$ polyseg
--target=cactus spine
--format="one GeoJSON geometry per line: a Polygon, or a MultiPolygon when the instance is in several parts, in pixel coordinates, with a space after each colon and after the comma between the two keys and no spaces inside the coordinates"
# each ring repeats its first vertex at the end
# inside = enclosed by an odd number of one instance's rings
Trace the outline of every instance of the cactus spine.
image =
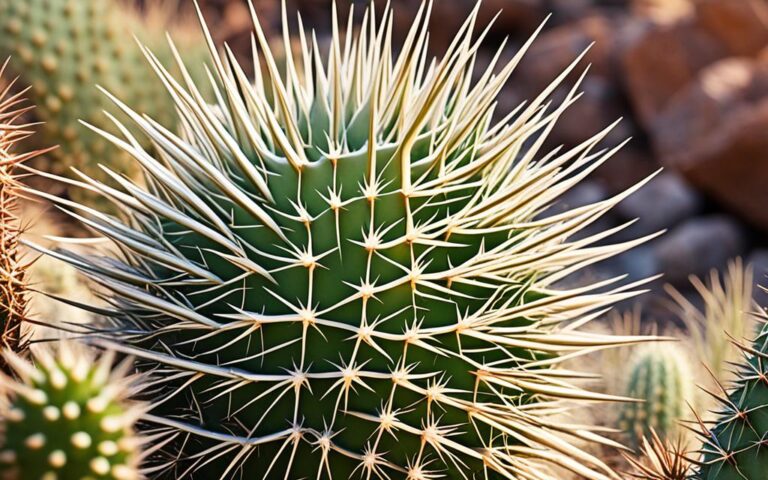
{"type": "MultiPolygon", "coordinates": [[[[8,93],[14,88],[14,82],[0,87],[0,320],[0,349],[9,349],[20,354],[26,350],[25,318],[27,311],[27,282],[26,273],[27,265],[20,259],[19,240],[22,227],[17,216],[18,200],[20,193],[17,177],[17,168],[20,163],[43,152],[19,153],[15,151],[16,144],[30,135],[29,126],[18,122],[19,117],[30,109],[23,106],[24,91],[12,95],[8,93]]],[[[8,367],[0,357],[0,371],[8,372],[8,367]]],[[[7,61],[0,68],[0,79],[3,79],[7,61]]]]}
{"type": "Polygon", "coordinates": [[[764,323],[752,345],[740,345],[744,360],[737,365],[738,378],[730,391],[719,398],[718,418],[712,428],[707,428],[703,422],[701,435],[705,442],[702,451],[701,464],[692,479],[697,480],[757,480],[765,478],[768,457],[768,323],[764,323]]]}
{"type": "Polygon", "coordinates": [[[640,446],[642,437],[651,437],[651,432],[655,431],[662,439],[672,436],[678,431],[678,423],[690,410],[695,389],[694,378],[687,358],[680,348],[672,344],[654,344],[641,347],[631,359],[625,392],[625,396],[642,400],[642,403],[628,403],[623,405],[620,417],[620,428],[629,434],[632,444],[636,447],[640,446]]]}
{"type": "Polygon", "coordinates": [[[589,334],[575,328],[610,304],[636,294],[635,285],[613,285],[611,281],[570,290],[556,288],[557,281],[579,268],[643,242],[591,247],[618,229],[575,240],[570,238],[630,193],[547,218],[537,218],[555,199],[616,152],[594,150],[611,128],[607,128],[571,151],[541,152],[547,133],[578,92],[574,86],[563,105],[552,107],[546,100],[575,67],[575,61],[540,97],[494,123],[495,98],[529,44],[509,62],[473,73],[478,39],[473,38],[478,5],[441,59],[433,61],[427,47],[428,4],[423,5],[397,58],[390,43],[392,11],[378,19],[370,10],[358,32],[351,23],[344,42],[336,19],[328,59],[302,30],[300,56],[287,53],[285,72],[279,72],[260,25],[255,20],[259,62],[255,84],[247,78],[230,54],[218,55],[209,34],[218,104],[207,105],[189,76],[180,84],[152,57],[152,65],[173,94],[183,122],[180,136],[116,100],[135,127],[152,140],[156,150],[144,151],[125,127],[119,136],[101,133],[136,159],[146,173],[146,188],[124,179],[119,190],[92,185],[126,214],[126,221],[44,194],[119,245],[125,256],[118,259],[53,251],[101,284],[111,301],[98,343],[136,357],[139,365],[152,371],[159,389],[144,420],[172,436],[175,451],[168,462],[156,465],[169,477],[224,478],[242,474],[245,478],[439,478],[551,478],[545,464],[555,464],[592,479],[619,478],[607,465],[568,441],[577,438],[608,442],[597,434],[553,420],[563,402],[614,399],[582,388],[559,364],[566,358],[602,348],[638,342],[645,338],[589,334]]]}
{"type": "Polygon", "coordinates": [[[173,125],[174,117],[173,106],[164,89],[156,83],[139,47],[133,39],[134,34],[170,59],[170,53],[163,35],[145,30],[138,13],[116,0],[0,0],[0,53],[12,56],[11,67],[24,84],[31,85],[31,100],[40,107],[35,112],[46,125],[36,138],[37,144],[61,146],[50,154],[53,163],[44,170],[70,175],[73,166],[103,180],[109,177],[99,170],[98,164],[105,164],[118,171],[135,175],[137,170],[124,153],[80,124],[81,119],[108,129],[111,125],[103,113],[105,109],[114,114],[118,113],[97,89],[99,84],[132,104],[138,111],[145,112],[167,125],[173,125]]]}
{"type": "Polygon", "coordinates": [[[124,399],[131,389],[132,378],[124,376],[131,364],[125,362],[112,371],[113,355],[105,354],[96,362],[91,354],[82,348],[63,342],[56,353],[41,348],[33,350],[34,364],[30,364],[12,352],[6,351],[3,355],[20,381],[0,376],[0,478],[19,480],[35,480],[104,479],[127,480],[140,478],[137,468],[139,440],[133,433],[133,424],[139,413],[138,407],[129,405],[124,399]]]}

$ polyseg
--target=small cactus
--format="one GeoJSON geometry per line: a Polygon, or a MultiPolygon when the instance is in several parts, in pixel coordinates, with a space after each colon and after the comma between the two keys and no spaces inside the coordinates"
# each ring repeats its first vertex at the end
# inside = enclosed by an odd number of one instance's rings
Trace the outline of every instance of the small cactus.
{"type": "Polygon", "coordinates": [[[621,429],[628,433],[633,446],[637,447],[641,445],[641,438],[650,436],[652,431],[656,431],[661,438],[665,438],[677,431],[678,423],[690,410],[688,405],[692,400],[695,390],[694,380],[688,359],[678,346],[673,344],[649,344],[639,349],[630,360],[625,396],[642,400],[642,403],[627,403],[622,406],[619,424],[621,429]]]}
{"type": "MultiPolygon", "coordinates": [[[[40,107],[36,110],[37,117],[46,123],[37,139],[40,144],[61,146],[49,156],[53,163],[45,166],[44,170],[69,175],[71,166],[103,180],[110,178],[99,169],[98,164],[109,165],[112,169],[135,176],[138,171],[125,155],[102,138],[81,125],[80,119],[107,129],[110,123],[103,110],[118,115],[117,111],[96,87],[102,86],[132,104],[138,111],[145,112],[165,124],[175,123],[174,107],[166,91],[157,83],[134,36],[151,46],[166,61],[171,61],[171,51],[161,30],[153,31],[145,28],[138,13],[114,0],[0,0],[0,53],[12,56],[11,67],[31,89],[31,100],[40,107]]],[[[206,52],[203,44],[198,51],[206,52]]],[[[195,48],[183,49],[194,52],[195,48]]]]}
{"type": "Polygon", "coordinates": [[[124,361],[112,371],[113,355],[105,354],[97,362],[85,348],[63,342],[55,353],[44,348],[33,350],[34,364],[29,363],[8,350],[2,355],[12,367],[19,381],[0,376],[0,420],[2,428],[0,436],[0,478],[19,480],[58,480],[101,479],[127,480],[140,478],[137,468],[139,440],[133,433],[133,424],[141,409],[127,403],[125,399],[131,389],[132,377],[124,376],[131,365],[124,361]]]}
{"type": "Polygon", "coordinates": [[[730,391],[718,396],[720,406],[717,419],[711,428],[700,420],[701,434],[704,440],[701,463],[691,480],[765,480],[768,466],[768,323],[764,323],[756,339],[749,345],[739,345],[743,355],[743,361],[739,363],[735,373],[739,376],[730,391]]]}

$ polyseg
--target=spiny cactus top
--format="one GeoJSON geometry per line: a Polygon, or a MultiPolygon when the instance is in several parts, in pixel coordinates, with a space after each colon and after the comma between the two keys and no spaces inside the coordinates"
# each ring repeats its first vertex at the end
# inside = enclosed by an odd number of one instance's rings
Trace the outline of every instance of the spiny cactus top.
{"type": "MultiPolygon", "coordinates": [[[[760,333],[751,345],[740,345],[744,358],[737,366],[737,380],[730,391],[719,396],[718,417],[714,426],[710,428],[703,426],[701,434],[705,443],[702,449],[702,463],[691,480],[757,480],[766,478],[766,468],[768,464],[768,322],[761,326],[760,333]]],[[[763,317],[764,323],[768,318],[763,317]]]]}
{"type": "Polygon", "coordinates": [[[575,67],[571,66],[535,99],[512,112],[495,115],[496,97],[528,45],[506,64],[497,55],[486,69],[476,71],[476,53],[485,31],[475,37],[475,9],[441,59],[429,57],[425,3],[396,56],[392,42],[392,14],[388,10],[379,21],[369,10],[357,31],[351,21],[343,40],[336,19],[328,55],[300,28],[301,54],[288,54],[285,71],[278,71],[262,29],[256,24],[258,78],[249,82],[229,51],[219,56],[209,37],[217,92],[210,106],[189,79],[181,85],[147,54],[174,99],[184,124],[180,136],[115,99],[155,146],[152,154],[124,127],[120,137],[103,134],[134,157],[147,174],[147,189],[116,176],[120,190],[89,181],[87,185],[123,210],[122,220],[59,198],[58,203],[120,247],[119,259],[50,252],[86,272],[109,292],[101,343],[136,357],[141,367],[152,368],[161,389],[144,420],[173,436],[177,450],[166,465],[169,477],[224,478],[399,478],[551,478],[546,462],[593,479],[617,478],[608,466],[570,443],[572,439],[607,441],[587,429],[553,420],[563,401],[608,399],[574,385],[576,374],[557,368],[563,359],[639,339],[585,334],[578,328],[618,300],[634,295],[634,285],[616,286],[617,278],[573,289],[557,289],[557,282],[575,271],[639,243],[592,246],[618,229],[575,240],[571,236],[600,217],[627,194],[558,214],[541,215],[561,195],[613,154],[598,147],[610,127],[571,150],[541,151],[554,122],[577,97],[576,86],[560,106],[547,99],[575,67]]]}
{"type": "Polygon", "coordinates": [[[112,371],[114,355],[105,354],[97,362],[84,348],[74,348],[64,341],[56,353],[43,348],[33,349],[34,364],[30,364],[12,352],[6,351],[2,355],[12,367],[19,381],[0,375],[0,478],[15,480],[79,480],[83,479],[132,480],[140,478],[137,468],[140,439],[133,434],[133,424],[140,412],[140,408],[126,403],[126,396],[131,394],[133,377],[125,377],[131,363],[125,362],[112,371]]]}

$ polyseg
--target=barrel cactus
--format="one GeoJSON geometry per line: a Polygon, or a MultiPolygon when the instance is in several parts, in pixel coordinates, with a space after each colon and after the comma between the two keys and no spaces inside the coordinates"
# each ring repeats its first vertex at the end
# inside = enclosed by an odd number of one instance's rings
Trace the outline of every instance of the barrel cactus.
{"type": "Polygon", "coordinates": [[[81,255],[61,249],[49,253],[78,267],[102,288],[110,306],[97,310],[104,322],[87,326],[93,343],[136,357],[139,369],[150,371],[156,385],[144,423],[172,439],[151,462],[159,476],[206,478],[458,478],[551,478],[550,466],[563,467],[591,479],[619,478],[606,464],[574,445],[584,440],[612,443],[588,428],[555,420],[566,405],[614,399],[585,389],[577,381],[585,376],[558,367],[566,358],[645,339],[585,333],[579,328],[615,302],[638,294],[637,286],[610,279],[576,288],[557,283],[572,273],[644,241],[594,246],[620,228],[575,239],[571,236],[596,220],[629,193],[557,214],[545,213],[553,202],[617,151],[598,149],[610,126],[571,150],[542,151],[554,122],[579,95],[575,85],[562,105],[553,105],[548,98],[576,67],[578,59],[534,100],[510,113],[495,115],[496,98],[530,42],[505,64],[497,56],[485,70],[475,71],[477,47],[485,32],[475,38],[476,8],[440,60],[428,56],[427,4],[423,5],[397,56],[391,43],[391,10],[378,19],[368,10],[359,30],[350,22],[344,41],[336,19],[327,59],[313,38],[300,31],[301,55],[287,54],[286,69],[279,72],[255,13],[256,81],[248,80],[230,52],[218,53],[202,21],[211,52],[216,103],[209,106],[188,74],[178,83],[152,54],[147,55],[162,82],[171,92],[183,123],[179,134],[111,96],[132,122],[117,135],[99,132],[130,155],[145,172],[145,188],[117,175],[118,189],[90,180],[84,184],[121,210],[120,218],[40,192],[118,246],[120,255],[81,255]],[[133,130],[152,140],[153,150],[145,150],[133,130]]]}
{"type": "Polygon", "coordinates": [[[640,349],[632,356],[627,372],[628,379],[624,393],[627,397],[639,399],[642,403],[627,403],[622,405],[620,417],[620,429],[628,433],[634,447],[640,447],[642,437],[651,437],[651,431],[655,432],[663,439],[680,433],[679,422],[687,416],[693,403],[695,390],[694,377],[687,357],[679,346],[672,344],[650,344],[640,349]]]}
{"type": "Polygon", "coordinates": [[[701,434],[704,442],[700,464],[691,480],[756,480],[765,478],[768,460],[768,364],[766,360],[768,353],[768,324],[763,324],[759,334],[751,345],[740,345],[744,359],[737,366],[738,377],[733,388],[719,396],[718,416],[713,427],[701,422],[702,429],[701,434]]]}
{"type": "Polygon", "coordinates": [[[33,480],[104,479],[127,480],[140,478],[137,466],[139,455],[140,439],[133,434],[133,424],[141,411],[139,407],[126,402],[126,397],[135,387],[131,384],[136,378],[125,375],[131,367],[126,361],[112,370],[114,355],[105,354],[96,362],[90,353],[82,348],[76,348],[64,342],[56,352],[43,348],[33,350],[34,363],[29,363],[10,351],[3,352],[3,357],[11,365],[18,380],[0,375],[0,478],[19,480],[33,480]]]}
{"type": "MultiPolygon", "coordinates": [[[[169,126],[175,119],[172,103],[165,90],[152,79],[153,75],[134,39],[135,34],[171,60],[163,30],[151,31],[143,27],[143,19],[124,2],[113,0],[0,0],[0,54],[11,56],[10,68],[31,88],[31,100],[37,105],[36,116],[45,123],[40,134],[34,137],[35,145],[60,145],[46,157],[52,161],[44,170],[70,174],[70,166],[102,178],[109,178],[99,170],[98,164],[106,164],[123,173],[138,173],[125,154],[79,123],[82,119],[108,129],[109,122],[103,117],[103,110],[117,111],[98,91],[96,86],[101,85],[126,99],[139,111],[148,113],[169,126]]],[[[189,48],[190,55],[194,55],[195,48],[189,48]]],[[[196,50],[204,51],[204,45],[196,50]]]]}

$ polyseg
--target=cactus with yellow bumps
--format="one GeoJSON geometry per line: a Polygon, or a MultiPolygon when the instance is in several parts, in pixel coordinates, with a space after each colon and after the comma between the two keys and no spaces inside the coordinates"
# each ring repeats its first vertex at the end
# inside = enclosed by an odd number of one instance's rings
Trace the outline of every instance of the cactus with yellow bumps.
{"type": "Polygon", "coordinates": [[[8,351],[1,354],[12,368],[18,381],[6,376],[0,376],[0,478],[15,480],[59,480],[100,479],[129,480],[141,478],[138,469],[140,439],[134,435],[133,423],[140,414],[140,408],[127,402],[126,398],[132,391],[134,378],[125,376],[131,365],[125,361],[112,370],[113,355],[105,354],[97,361],[89,351],[64,341],[55,352],[45,348],[33,349],[33,364],[8,351]]]}
{"type": "MultiPolygon", "coordinates": [[[[31,98],[38,107],[36,114],[45,124],[36,139],[38,145],[60,145],[58,149],[52,152],[45,170],[71,175],[70,167],[74,167],[102,180],[109,178],[99,169],[98,164],[108,165],[114,170],[134,175],[138,172],[135,165],[127,161],[127,156],[80,124],[81,120],[109,129],[110,121],[102,112],[118,113],[96,86],[102,86],[135,106],[137,110],[148,114],[167,125],[175,124],[175,116],[172,103],[165,90],[157,84],[134,35],[160,53],[165,61],[171,61],[172,55],[161,28],[148,30],[139,14],[123,3],[113,0],[0,0],[0,53],[11,56],[11,67],[24,83],[31,86],[31,98]]],[[[204,54],[204,45],[196,49],[204,54]]]]}

